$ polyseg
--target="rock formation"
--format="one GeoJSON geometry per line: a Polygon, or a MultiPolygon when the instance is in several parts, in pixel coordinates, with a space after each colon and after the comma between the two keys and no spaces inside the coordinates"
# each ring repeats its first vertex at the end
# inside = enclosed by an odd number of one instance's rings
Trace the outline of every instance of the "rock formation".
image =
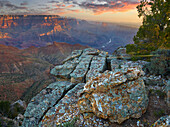
{"type": "Polygon", "coordinates": [[[159,119],[154,123],[153,127],[169,127],[170,125],[170,115],[166,115],[168,116],[164,116],[159,119]]]}
{"type": "Polygon", "coordinates": [[[123,60],[117,60],[114,56],[110,55],[106,52],[101,51],[91,48],[81,50],[76,50],[72,52],[72,54],[63,61],[63,65],[59,65],[52,69],[50,73],[56,76],[57,82],[51,84],[45,89],[32,99],[28,106],[24,115],[25,118],[22,125],[24,127],[33,126],[49,126],[64,125],[65,122],[71,122],[74,118],[78,118],[77,122],[78,126],[94,126],[98,127],[109,126],[110,123],[117,122],[120,124],[127,119],[132,118],[139,118],[146,110],[148,103],[148,99],[146,91],[144,82],[142,78],[144,74],[141,67],[138,63],[130,62],[123,60]]]}

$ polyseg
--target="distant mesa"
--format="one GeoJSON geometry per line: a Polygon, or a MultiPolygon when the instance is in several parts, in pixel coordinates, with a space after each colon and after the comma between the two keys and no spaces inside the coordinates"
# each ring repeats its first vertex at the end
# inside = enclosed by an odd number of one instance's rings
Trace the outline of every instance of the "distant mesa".
{"type": "Polygon", "coordinates": [[[132,39],[135,34],[137,30],[133,28],[129,27],[123,27],[119,25],[100,22],[97,24],[94,22],[89,22],[85,20],[83,20],[68,18],[61,17],[57,15],[4,15],[0,15],[0,44],[3,44],[13,46],[22,49],[27,48],[31,46],[40,47],[46,46],[49,42],[51,43],[55,41],[58,42],[66,42],[72,44],[76,44],[87,45],[94,48],[99,49],[101,49],[110,53],[120,46],[125,45],[130,43],[134,43],[132,39]],[[106,43],[110,40],[112,40],[111,43],[106,43]],[[104,46],[103,48],[103,44],[105,44],[104,46]]]}

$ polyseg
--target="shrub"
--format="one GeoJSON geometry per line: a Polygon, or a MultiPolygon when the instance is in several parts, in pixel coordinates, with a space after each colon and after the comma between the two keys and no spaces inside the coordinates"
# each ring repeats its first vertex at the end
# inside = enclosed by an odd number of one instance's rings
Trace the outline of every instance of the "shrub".
{"type": "Polygon", "coordinates": [[[144,71],[151,74],[166,76],[169,74],[170,74],[170,60],[169,58],[170,54],[170,50],[163,49],[159,49],[156,51],[152,52],[153,57],[151,58],[151,62],[145,66],[144,67],[144,71]]]}
{"type": "Polygon", "coordinates": [[[0,101],[0,112],[3,116],[8,117],[10,113],[10,104],[12,104],[8,101],[0,101]]]}

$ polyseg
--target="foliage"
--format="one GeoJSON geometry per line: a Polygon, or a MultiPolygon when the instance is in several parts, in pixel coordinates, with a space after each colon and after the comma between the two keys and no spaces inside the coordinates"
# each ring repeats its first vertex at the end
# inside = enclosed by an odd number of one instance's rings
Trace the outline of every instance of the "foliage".
{"type": "Polygon", "coordinates": [[[11,107],[11,103],[8,101],[0,101],[0,112],[3,116],[14,119],[14,118],[18,116],[19,113],[22,114],[24,113],[24,108],[22,107],[18,104],[17,103],[12,106],[11,107]]]}
{"type": "Polygon", "coordinates": [[[16,127],[16,126],[13,120],[9,119],[5,119],[1,117],[0,118],[0,127],[16,127]]]}
{"type": "Polygon", "coordinates": [[[165,115],[165,111],[162,109],[158,110],[160,111],[154,111],[154,115],[157,117],[161,117],[161,116],[165,115]]]}
{"type": "Polygon", "coordinates": [[[10,104],[12,104],[8,101],[0,101],[0,115],[1,113],[4,117],[5,115],[7,118],[10,113],[10,104]]]}
{"type": "Polygon", "coordinates": [[[153,57],[151,58],[151,62],[148,64],[143,67],[145,68],[143,68],[146,73],[149,73],[159,75],[165,76],[169,75],[170,71],[170,67],[169,66],[170,60],[169,58],[170,54],[170,50],[160,49],[157,50],[153,52],[152,53],[153,57]]]}
{"type": "Polygon", "coordinates": [[[134,40],[135,45],[132,44],[128,45],[127,46],[127,52],[135,52],[135,54],[148,54],[152,51],[154,51],[161,47],[165,47],[169,49],[170,45],[168,42],[170,42],[169,33],[170,30],[169,25],[170,22],[169,21],[170,12],[169,5],[169,0],[141,0],[139,5],[137,6],[138,16],[143,18],[143,22],[138,31],[136,35],[133,40],[134,40]]]}

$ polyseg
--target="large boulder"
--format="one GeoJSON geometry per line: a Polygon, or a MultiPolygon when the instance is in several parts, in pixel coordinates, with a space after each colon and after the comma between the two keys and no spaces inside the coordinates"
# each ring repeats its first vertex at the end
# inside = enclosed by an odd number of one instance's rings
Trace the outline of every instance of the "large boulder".
{"type": "Polygon", "coordinates": [[[129,117],[135,118],[139,118],[144,113],[145,113],[148,103],[148,99],[143,79],[140,77],[143,75],[143,71],[138,69],[138,68],[133,67],[135,68],[126,68],[122,71],[117,72],[107,71],[104,73],[95,78],[93,78],[87,82],[82,93],[78,102],[79,108],[81,113],[85,114],[88,113],[92,113],[96,116],[100,118],[107,119],[111,122],[116,122],[121,123],[125,120],[131,118],[129,117]]]}

